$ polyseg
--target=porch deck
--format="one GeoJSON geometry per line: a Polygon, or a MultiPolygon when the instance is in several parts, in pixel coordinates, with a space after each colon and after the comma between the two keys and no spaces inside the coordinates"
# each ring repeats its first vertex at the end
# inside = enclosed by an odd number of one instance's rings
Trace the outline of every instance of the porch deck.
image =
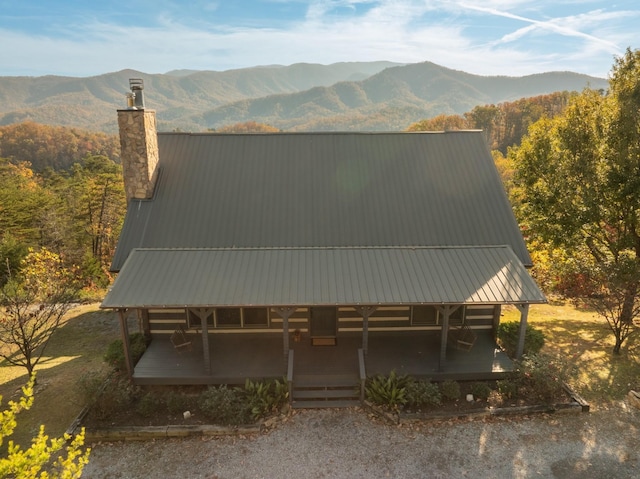
{"type": "MultiPolygon", "coordinates": [[[[218,334],[209,336],[210,374],[205,371],[201,338],[196,334],[190,334],[193,350],[180,352],[174,349],[168,338],[155,338],[135,368],[133,378],[135,383],[143,385],[216,384],[243,384],[245,379],[282,378],[286,373],[286,363],[283,352],[282,338],[281,334],[218,334]]],[[[472,350],[468,352],[448,348],[446,364],[439,366],[439,335],[431,332],[415,333],[370,333],[368,354],[365,360],[367,375],[386,374],[393,370],[399,373],[438,380],[445,379],[498,379],[513,370],[513,363],[496,345],[489,331],[478,331],[478,338],[472,350]]],[[[304,377],[338,375],[358,377],[358,350],[363,342],[360,334],[340,335],[336,346],[312,346],[307,338],[289,345],[294,352],[294,381],[304,377]]]]}
{"type": "Polygon", "coordinates": [[[440,365],[440,333],[371,333],[369,337],[369,353],[366,360],[367,375],[386,374],[393,370],[400,374],[406,374],[420,378],[430,378],[434,380],[454,379],[461,380],[498,379],[513,371],[514,365],[512,361],[496,344],[490,331],[476,331],[477,339],[473,347],[469,352],[448,347],[444,364],[440,365]]]}

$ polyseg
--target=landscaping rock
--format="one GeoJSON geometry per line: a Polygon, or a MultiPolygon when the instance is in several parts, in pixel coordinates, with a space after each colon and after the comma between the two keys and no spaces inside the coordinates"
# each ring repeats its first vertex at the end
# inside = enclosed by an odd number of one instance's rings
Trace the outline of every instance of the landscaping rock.
{"type": "Polygon", "coordinates": [[[637,392],[633,390],[632,390],[628,393],[627,397],[629,404],[634,407],[640,409],[640,393],[637,392]]]}

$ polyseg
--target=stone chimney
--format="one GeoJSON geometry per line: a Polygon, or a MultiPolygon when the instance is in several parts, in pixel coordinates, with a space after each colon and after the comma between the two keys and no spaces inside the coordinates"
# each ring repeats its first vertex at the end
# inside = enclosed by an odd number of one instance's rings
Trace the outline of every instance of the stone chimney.
{"type": "Polygon", "coordinates": [[[121,149],[121,157],[127,203],[132,199],[148,199],[152,197],[158,174],[158,163],[159,157],[157,140],[156,117],[154,110],[144,110],[143,87],[142,79],[130,79],[131,92],[127,96],[128,109],[118,110],[118,121],[121,149]]]}

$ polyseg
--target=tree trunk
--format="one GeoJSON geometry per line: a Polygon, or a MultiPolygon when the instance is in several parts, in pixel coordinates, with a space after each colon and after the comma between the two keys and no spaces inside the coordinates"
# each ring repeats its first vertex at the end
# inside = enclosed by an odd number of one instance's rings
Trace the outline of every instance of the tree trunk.
{"type": "Polygon", "coordinates": [[[620,316],[621,324],[628,326],[632,325],[634,313],[634,306],[638,289],[638,285],[635,283],[631,283],[625,292],[624,299],[620,316]]]}
{"type": "Polygon", "coordinates": [[[636,295],[638,290],[638,284],[633,281],[625,291],[624,298],[618,324],[615,332],[616,340],[613,350],[613,354],[620,354],[621,347],[624,341],[629,334],[629,332],[633,327],[634,311],[634,307],[636,299],[636,295]]]}
{"type": "Polygon", "coordinates": [[[621,338],[619,333],[617,334],[616,335],[616,339],[615,344],[613,350],[613,354],[618,355],[620,354],[621,347],[623,342],[624,342],[624,338],[621,338]]]}
{"type": "MultiPolygon", "coordinates": [[[[34,373],[33,373],[35,366],[31,363],[30,359],[26,362],[25,366],[28,372],[28,377],[30,378],[32,377],[34,373]]],[[[34,380],[34,386],[37,382],[37,379],[34,380]]]]}

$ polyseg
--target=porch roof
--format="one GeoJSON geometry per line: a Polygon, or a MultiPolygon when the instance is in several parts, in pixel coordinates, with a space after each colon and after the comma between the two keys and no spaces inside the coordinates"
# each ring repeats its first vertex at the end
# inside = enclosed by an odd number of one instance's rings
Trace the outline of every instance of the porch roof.
{"type": "Polygon", "coordinates": [[[102,304],[101,308],[166,307],[287,306],[378,304],[405,304],[544,303],[546,299],[510,246],[471,247],[256,248],[190,249],[136,249],[132,251],[102,304]]]}

